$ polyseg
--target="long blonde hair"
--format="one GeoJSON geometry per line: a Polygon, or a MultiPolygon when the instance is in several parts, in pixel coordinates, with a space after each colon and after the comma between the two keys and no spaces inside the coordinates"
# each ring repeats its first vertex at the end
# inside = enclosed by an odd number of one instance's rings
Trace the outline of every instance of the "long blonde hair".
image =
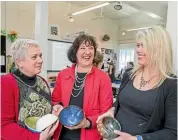
{"type": "MultiPolygon", "coordinates": [[[[158,70],[160,74],[160,79],[159,83],[161,84],[166,78],[172,78],[171,74],[173,74],[173,59],[172,44],[169,33],[168,32],[164,27],[160,26],[153,26],[151,28],[139,31],[136,36],[136,41],[139,41],[143,43],[143,45],[146,49],[150,56],[150,60],[148,66],[155,66],[158,70]]],[[[131,78],[135,77],[135,75],[142,70],[142,66],[136,66],[132,71],[131,78]]]]}

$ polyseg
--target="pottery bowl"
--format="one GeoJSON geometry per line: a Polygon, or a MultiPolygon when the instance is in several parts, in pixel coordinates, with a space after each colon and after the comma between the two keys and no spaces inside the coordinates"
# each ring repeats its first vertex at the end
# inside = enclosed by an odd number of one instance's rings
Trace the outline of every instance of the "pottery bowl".
{"type": "Polygon", "coordinates": [[[82,108],[79,107],[74,105],[71,105],[67,107],[62,110],[59,115],[59,120],[62,125],[70,127],[78,125],[84,118],[85,116],[83,111],[82,108]]]}
{"type": "Polygon", "coordinates": [[[97,127],[98,131],[102,137],[106,139],[111,140],[118,137],[118,135],[114,133],[114,130],[119,130],[120,132],[121,128],[120,124],[115,118],[111,117],[107,116],[108,117],[105,117],[98,121],[100,122],[97,123],[97,127]]]}

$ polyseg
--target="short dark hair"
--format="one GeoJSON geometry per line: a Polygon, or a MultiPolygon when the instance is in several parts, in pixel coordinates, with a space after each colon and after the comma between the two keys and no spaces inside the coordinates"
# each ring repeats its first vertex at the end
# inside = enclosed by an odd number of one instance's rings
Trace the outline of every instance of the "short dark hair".
{"type": "Polygon", "coordinates": [[[131,61],[128,63],[133,66],[131,67],[134,67],[134,63],[131,61]]]}
{"type": "Polygon", "coordinates": [[[82,43],[85,43],[86,45],[90,45],[94,47],[94,55],[96,54],[97,46],[96,40],[95,37],[85,34],[81,34],[83,35],[79,35],[74,41],[72,45],[69,49],[67,54],[69,61],[73,62],[71,63],[76,63],[77,61],[76,53],[77,53],[79,48],[82,43]],[[87,44],[88,43],[90,44],[87,44]]]}

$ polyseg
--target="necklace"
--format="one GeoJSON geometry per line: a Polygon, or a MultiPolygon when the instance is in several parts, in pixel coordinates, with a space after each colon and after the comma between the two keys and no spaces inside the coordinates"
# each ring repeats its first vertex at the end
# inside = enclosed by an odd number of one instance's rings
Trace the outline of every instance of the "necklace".
{"type": "Polygon", "coordinates": [[[145,88],[145,85],[149,84],[150,82],[156,75],[152,76],[149,80],[144,80],[143,75],[143,71],[142,74],[140,81],[140,88],[141,90],[144,86],[145,88]]]}
{"type": "Polygon", "coordinates": [[[28,87],[33,88],[35,88],[37,85],[37,79],[35,83],[35,84],[31,86],[32,85],[29,85],[22,81],[19,77],[14,74],[13,74],[15,77],[17,79],[22,83],[28,87]]]}
{"type": "Polygon", "coordinates": [[[75,95],[72,93],[71,93],[73,97],[78,97],[80,94],[85,84],[85,82],[87,75],[91,72],[92,66],[86,75],[82,78],[79,77],[77,73],[78,69],[78,67],[76,64],[75,71],[75,82],[73,87],[73,91],[74,90],[79,92],[75,95]],[[80,83],[80,85],[77,85],[77,83],[80,83]]]}

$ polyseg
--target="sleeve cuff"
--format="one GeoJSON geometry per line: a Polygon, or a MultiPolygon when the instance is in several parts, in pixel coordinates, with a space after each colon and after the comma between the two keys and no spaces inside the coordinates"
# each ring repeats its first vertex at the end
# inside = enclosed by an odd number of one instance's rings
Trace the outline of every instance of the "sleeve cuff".
{"type": "Polygon", "coordinates": [[[61,102],[57,102],[52,105],[54,106],[55,105],[59,105],[63,106],[63,103],[61,102]]]}
{"type": "Polygon", "coordinates": [[[89,121],[90,124],[89,127],[84,128],[86,129],[91,129],[92,127],[92,122],[89,118],[85,118],[89,121]]]}
{"type": "Polygon", "coordinates": [[[136,137],[137,139],[135,140],[143,140],[142,136],[138,135],[136,135],[136,137]]]}
{"type": "Polygon", "coordinates": [[[63,105],[63,103],[61,102],[57,103],[60,104],[62,107],[63,105]]]}

